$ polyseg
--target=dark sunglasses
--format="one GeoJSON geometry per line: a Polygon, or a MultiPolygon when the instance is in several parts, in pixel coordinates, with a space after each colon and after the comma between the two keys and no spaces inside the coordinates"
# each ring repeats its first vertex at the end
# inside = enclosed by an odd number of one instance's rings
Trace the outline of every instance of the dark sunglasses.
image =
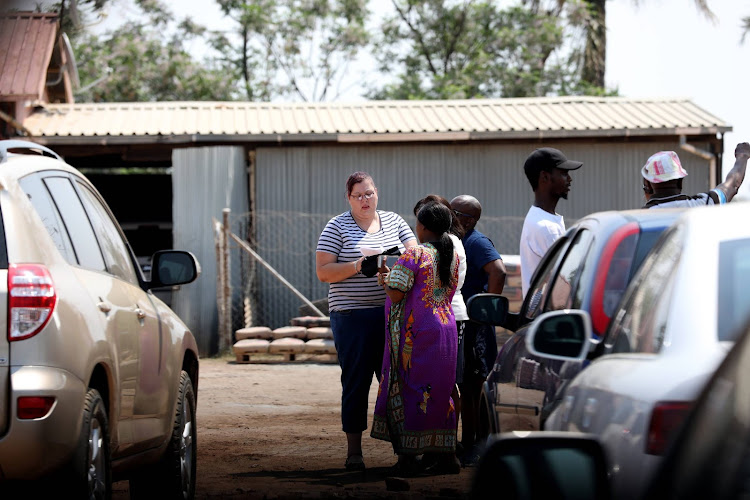
{"type": "Polygon", "coordinates": [[[476,219],[476,217],[472,215],[458,211],[459,210],[453,210],[454,214],[459,217],[463,217],[472,219],[476,219]]]}

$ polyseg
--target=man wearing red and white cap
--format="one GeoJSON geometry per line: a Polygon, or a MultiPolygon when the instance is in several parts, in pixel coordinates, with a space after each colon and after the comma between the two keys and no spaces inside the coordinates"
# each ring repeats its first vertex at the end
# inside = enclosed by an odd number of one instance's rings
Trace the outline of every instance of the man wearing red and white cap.
{"type": "Polygon", "coordinates": [[[682,166],[676,153],[672,151],[661,151],[651,156],[641,171],[643,179],[643,188],[647,202],[643,208],[685,208],[706,205],[729,203],[736,194],[744,179],[747,163],[750,156],[750,143],[739,143],[735,150],[735,164],[724,182],[710,191],[693,195],[682,195],[682,179],[688,175],[682,166]]]}

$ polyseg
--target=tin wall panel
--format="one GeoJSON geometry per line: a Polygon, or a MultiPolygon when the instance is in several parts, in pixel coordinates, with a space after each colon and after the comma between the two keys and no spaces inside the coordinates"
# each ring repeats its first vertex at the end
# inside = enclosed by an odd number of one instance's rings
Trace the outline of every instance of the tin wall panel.
{"type": "MultiPolygon", "coordinates": [[[[293,233],[297,253],[293,259],[283,258],[283,251],[271,252],[270,258],[279,272],[312,301],[327,296],[328,285],[317,281],[314,267],[317,238],[329,218],[350,209],[345,194],[345,181],[353,171],[362,170],[372,175],[378,188],[380,209],[398,212],[413,227],[413,207],[417,200],[429,193],[441,194],[449,200],[461,193],[475,196],[484,208],[477,228],[491,238],[501,254],[517,254],[523,219],[533,201],[533,193],[523,171],[523,163],[533,148],[528,145],[474,143],[474,144],[335,146],[283,148],[258,148],[257,153],[257,174],[256,207],[259,213],[278,214],[266,223],[260,218],[255,232],[260,247],[280,232],[293,233]]],[[[644,202],[640,169],[650,155],[659,150],[676,150],[689,174],[685,181],[684,192],[699,192],[709,189],[709,162],[680,149],[678,142],[627,143],[566,144],[546,143],[539,146],[559,147],[569,158],[583,161],[584,167],[571,173],[573,181],[568,200],[561,200],[558,207],[568,226],[589,213],[607,210],[639,209],[644,202]]],[[[279,309],[274,320],[281,326],[297,313],[297,305],[279,309]]]]}
{"type": "MultiPolygon", "coordinates": [[[[235,214],[249,211],[245,155],[242,147],[212,147],[177,149],[172,154],[173,203],[173,242],[175,248],[191,251],[199,261],[202,271],[201,276],[194,282],[183,286],[173,293],[172,306],[191,330],[196,338],[201,355],[215,354],[218,346],[217,280],[216,255],[212,218],[222,221],[222,209],[229,207],[235,214]]],[[[238,262],[239,251],[234,249],[231,262],[238,262]]]]}

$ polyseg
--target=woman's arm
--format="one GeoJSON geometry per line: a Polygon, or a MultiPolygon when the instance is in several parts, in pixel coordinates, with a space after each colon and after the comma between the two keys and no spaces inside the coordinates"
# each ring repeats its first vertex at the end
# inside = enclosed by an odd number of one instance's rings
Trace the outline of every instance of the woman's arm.
{"type": "Polygon", "coordinates": [[[316,273],[319,280],[326,283],[334,283],[342,281],[358,273],[361,269],[363,257],[353,262],[337,262],[337,256],[327,252],[316,251],[316,273]]]}
{"type": "Polygon", "coordinates": [[[405,293],[399,290],[391,288],[386,285],[384,286],[386,293],[393,304],[398,303],[405,297],[405,293]]]}

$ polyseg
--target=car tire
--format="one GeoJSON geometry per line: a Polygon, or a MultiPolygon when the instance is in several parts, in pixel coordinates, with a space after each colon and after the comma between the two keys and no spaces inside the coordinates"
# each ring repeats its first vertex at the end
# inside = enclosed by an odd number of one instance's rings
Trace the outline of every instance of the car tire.
{"type": "Polygon", "coordinates": [[[111,498],[112,492],[111,460],[110,453],[108,418],[103,400],[96,389],[88,389],[84,402],[80,436],[72,460],[61,476],[67,496],[74,498],[83,498],[99,500],[107,500],[111,498]]]}
{"type": "Polygon", "coordinates": [[[161,500],[174,499],[189,500],[194,498],[195,492],[197,450],[196,403],[193,385],[187,372],[181,371],[180,382],[176,407],[174,416],[172,433],[165,454],[157,466],[148,472],[138,474],[130,479],[129,483],[130,499],[157,498],[161,500]]]}

